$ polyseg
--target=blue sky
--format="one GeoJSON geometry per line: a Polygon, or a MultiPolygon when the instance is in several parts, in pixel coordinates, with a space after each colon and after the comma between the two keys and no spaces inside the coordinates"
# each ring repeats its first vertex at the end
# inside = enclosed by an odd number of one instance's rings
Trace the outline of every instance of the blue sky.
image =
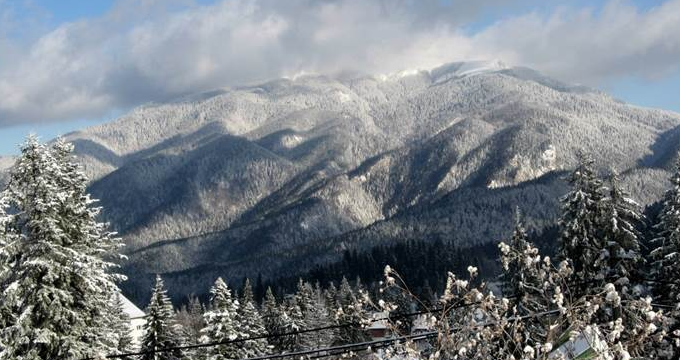
{"type": "Polygon", "coordinates": [[[304,72],[331,73],[347,69],[375,73],[430,67],[442,62],[494,57],[511,64],[530,66],[555,78],[596,87],[632,104],[680,111],[680,71],[680,0],[616,0],[606,1],[556,0],[552,1],[452,0],[393,1],[389,0],[302,0],[202,1],[180,0],[0,0],[0,154],[16,153],[16,145],[30,131],[46,140],[89,125],[110,121],[143,102],[166,101],[186,94],[304,72]]]}

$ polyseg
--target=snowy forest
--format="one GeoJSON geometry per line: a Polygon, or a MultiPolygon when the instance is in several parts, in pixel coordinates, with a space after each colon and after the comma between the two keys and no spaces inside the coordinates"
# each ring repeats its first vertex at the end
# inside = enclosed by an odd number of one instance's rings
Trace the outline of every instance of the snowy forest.
{"type": "Polygon", "coordinates": [[[157,360],[194,359],[204,360],[305,358],[418,359],[678,359],[680,347],[680,159],[653,228],[643,229],[646,220],[641,208],[620,185],[616,173],[602,180],[594,170],[593,159],[581,153],[579,164],[569,177],[570,191],[560,199],[563,210],[557,225],[554,256],[545,256],[525,230],[520,212],[516,210],[514,235],[498,244],[498,262],[502,275],[498,278],[481,277],[477,266],[459,264],[471,256],[458,256],[459,265],[440,280],[443,290],[421,291],[428,286],[412,274],[400,274],[398,269],[387,265],[379,271],[382,280],[370,289],[354,278],[344,278],[337,284],[316,279],[298,279],[295,290],[283,295],[267,289],[262,300],[248,281],[234,290],[221,278],[216,278],[205,304],[195,297],[177,310],[170,301],[161,276],[157,276],[144,318],[143,334],[139,346],[134,343],[118,292],[126,277],[119,273],[122,242],[98,217],[101,210],[87,192],[88,179],[72,154],[74,146],[61,139],[47,145],[30,136],[23,145],[0,198],[0,359],[101,359],[105,358],[157,360]]]}

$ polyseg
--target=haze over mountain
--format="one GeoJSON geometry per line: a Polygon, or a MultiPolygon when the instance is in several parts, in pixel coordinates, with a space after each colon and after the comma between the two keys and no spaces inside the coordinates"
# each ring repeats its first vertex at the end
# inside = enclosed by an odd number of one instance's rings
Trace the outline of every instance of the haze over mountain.
{"type": "Polygon", "coordinates": [[[559,210],[558,197],[566,191],[561,172],[573,168],[580,148],[594,156],[603,175],[614,169],[622,174],[623,183],[641,203],[650,204],[659,198],[668,178],[667,168],[678,147],[680,114],[628,105],[598,91],[553,80],[527,68],[506,66],[498,61],[451,63],[431,70],[385,75],[336,78],[319,75],[307,75],[249,86],[227,88],[166,103],[141,106],[116,121],[69,134],[92,182],[90,189],[94,197],[101,199],[105,217],[125,240],[128,259],[123,270],[131,275],[125,290],[142,300],[154,273],[162,273],[175,297],[204,291],[217,276],[233,278],[292,274],[337,257],[343,248],[367,249],[376,244],[411,239],[455,241],[460,247],[499,240],[511,230],[512,213],[517,204],[525,214],[529,225],[538,230],[553,222],[559,210]]]}

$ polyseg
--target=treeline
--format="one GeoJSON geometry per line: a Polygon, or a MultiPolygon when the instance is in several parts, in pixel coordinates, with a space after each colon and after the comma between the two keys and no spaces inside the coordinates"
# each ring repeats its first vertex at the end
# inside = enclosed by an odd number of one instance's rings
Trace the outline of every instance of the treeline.
{"type": "Polygon", "coordinates": [[[272,288],[276,294],[284,294],[293,292],[296,288],[298,279],[302,278],[312,283],[318,283],[325,287],[332,283],[337,284],[344,278],[365,283],[369,290],[376,289],[376,285],[382,278],[382,272],[386,264],[399,269],[406,281],[414,286],[415,293],[423,297],[432,296],[442,291],[445,285],[445,281],[442,277],[447,271],[464,272],[468,265],[474,265],[481,269],[482,274],[488,277],[499,272],[500,266],[497,261],[498,251],[497,246],[493,243],[467,248],[458,248],[455,244],[439,240],[432,242],[410,240],[387,246],[378,246],[366,252],[362,252],[355,250],[344,250],[341,260],[331,263],[318,265],[308,272],[299,275],[272,279],[264,282],[258,288],[257,294],[261,298],[268,287],[272,288]]]}
{"type": "MultiPolygon", "coordinates": [[[[469,247],[460,247],[454,243],[438,239],[433,242],[418,240],[408,240],[389,245],[376,246],[369,251],[345,250],[339,261],[316,265],[312,270],[292,276],[280,277],[263,281],[259,275],[256,279],[255,294],[257,299],[262,299],[267,288],[271,288],[275,294],[280,295],[294,292],[300,278],[310,282],[327,286],[331,283],[337,284],[344,278],[365,283],[368,290],[374,294],[378,287],[377,283],[383,279],[382,272],[386,265],[398,269],[415,294],[422,298],[433,298],[445,289],[447,272],[464,273],[469,265],[477,267],[481,278],[492,280],[501,273],[502,266],[498,261],[499,252],[496,241],[469,247]]],[[[527,232],[529,238],[545,255],[553,255],[558,245],[556,241],[559,235],[559,228],[555,224],[540,231],[533,229],[527,232]]]]}

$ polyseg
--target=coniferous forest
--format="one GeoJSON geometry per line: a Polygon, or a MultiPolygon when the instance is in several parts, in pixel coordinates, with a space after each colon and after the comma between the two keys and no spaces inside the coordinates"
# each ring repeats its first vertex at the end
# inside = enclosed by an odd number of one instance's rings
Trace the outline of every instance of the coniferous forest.
{"type": "Polygon", "coordinates": [[[583,358],[614,359],[652,358],[676,359],[680,351],[680,159],[663,202],[643,215],[643,210],[620,185],[616,173],[602,179],[595,174],[593,160],[583,153],[578,167],[569,175],[570,191],[560,199],[563,213],[555,226],[538,235],[525,229],[520,211],[516,211],[512,236],[498,244],[459,249],[449,243],[412,241],[378,247],[367,253],[346,252],[340,262],[317,267],[298,279],[247,280],[235,287],[217,277],[206,298],[192,297],[177,310],[168,297],[162,277],[157,275],[145,313],[143,331],[139,344],[132,344],[129,327],[117,293],[125,277],[117,274],[121,241],[96,218],[100,210],[86,192],[87,179],[71,154],[73,146],[61,139],[48,146],[29,136],[0,199],[0,286],[0,359],[97,359],[107,356],[132,359],[250,359],[262,357],[346,356],[350,348],[352,356],[369,358],[488,359],[562,359],[583,358]],[[382,331],[376,340],[376,325],[382,331]]]}
{"type": "Polygon", "coordinates": [[[0,0],[0,360],[680,360],[680,84],[680,0],[73,0],[0,0]]]}

